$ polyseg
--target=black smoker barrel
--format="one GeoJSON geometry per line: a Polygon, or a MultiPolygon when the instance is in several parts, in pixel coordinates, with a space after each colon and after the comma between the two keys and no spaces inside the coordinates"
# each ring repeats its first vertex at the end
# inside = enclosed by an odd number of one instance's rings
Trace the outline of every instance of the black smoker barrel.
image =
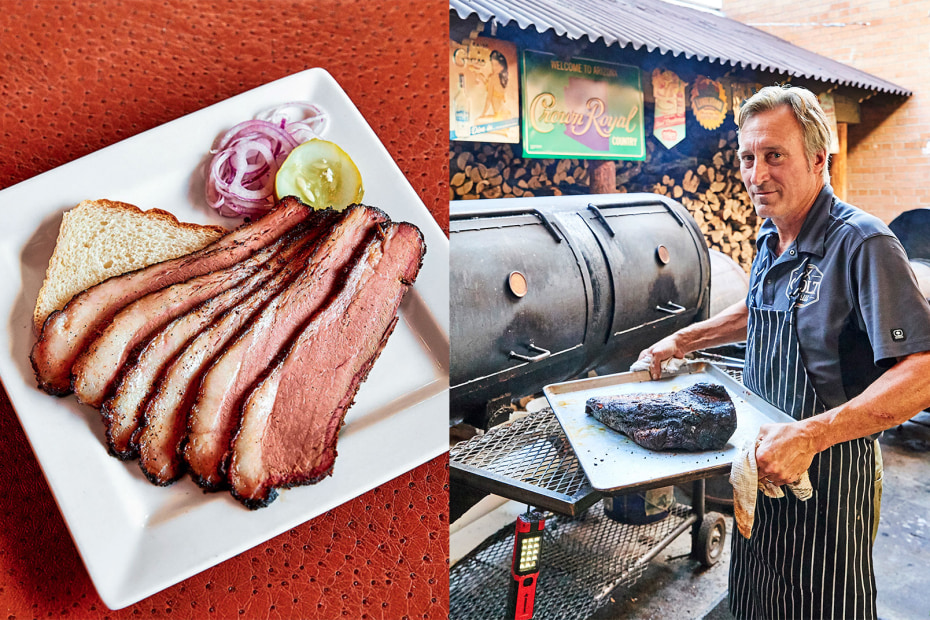
{"type": "Polygon", "coordinates": [[[890,230],[897,236],[910,259],[930,259],[930,209],[924,208],[919,208],[901,213],[889,223],[890,230]]]}
{"type": "Polygon", "coordinates": [[[686,209],[674,200],[656,194],[610,194],[602,195],[543,197],[452,202],[450,206],[451,423],[465,421],[484,428],[495,404],[540,392],[546,384],[580,377],[593,370],[601,374],[626,371],[642,349],[687,324],[707,317],[710,305],[710,261],[704,236],[686,209]]]}

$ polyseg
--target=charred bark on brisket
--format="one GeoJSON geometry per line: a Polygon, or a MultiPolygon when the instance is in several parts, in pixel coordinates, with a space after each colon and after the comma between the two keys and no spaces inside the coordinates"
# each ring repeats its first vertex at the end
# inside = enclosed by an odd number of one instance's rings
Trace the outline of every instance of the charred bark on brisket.
{"type": "Polygon", "coordinates": [[[708,383],[697,383],[689,387],[675,392],[650,394],[646,393],[590,398],[586,403],[586,412],[605,425],[626,435],[639,445],[652,450],[678,450],[691,451],[722,450],[736,429],[737,421],[735,406],[723,385],[708,383]]]}

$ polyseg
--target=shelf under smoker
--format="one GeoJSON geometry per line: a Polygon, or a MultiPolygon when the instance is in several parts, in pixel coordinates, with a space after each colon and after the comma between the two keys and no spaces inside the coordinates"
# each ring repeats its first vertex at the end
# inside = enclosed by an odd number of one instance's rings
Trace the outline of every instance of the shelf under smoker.
{"type": "Polygon", "coordinates": [[[492,428],[487,432],[455,445],[450,449],[450,475],[453,480],[474,488],[565,515],[578,515],[603,496],[591,487],[556,417],[550,408],[545,408],[507,424],[492,428]]]}
{"type": "MultiPolygon", "coordinates": [[[[669,516],[660,521],[642,525],[620,524],[608,518],[599,505],[576,518],[560,515],[549,515],[546,521],[541,548],[540,568],[534,612],[534,618],[575,620],[588,617],[609,601],[609,594],[619,586],[632,586],[643,573],[653,557],[691,526],[693,514],[689,506],[678,504],[670,509],[669,516]]],[[[502,528],[454,565],[450,571],[450,620],[480,620],[505,617],[511,560],[514,543],[514,526],[510,524],[502,528]]]]}

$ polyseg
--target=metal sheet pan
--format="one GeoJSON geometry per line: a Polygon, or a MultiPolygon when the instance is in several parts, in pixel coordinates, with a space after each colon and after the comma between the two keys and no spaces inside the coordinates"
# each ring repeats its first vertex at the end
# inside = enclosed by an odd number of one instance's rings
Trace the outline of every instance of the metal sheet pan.
{"type": "Polygon", "coordinates": [[[678,372],[653,381],[647,372],[623,373],[547,385],[544,392],[593,488],[606,494],[616,495],[728,473],[739,448],[746,440],[754,438],[762,424],[777,422],[793,422],[792,418],[769,404],[720,369],[707,362],[685,364],[678,372]],[[702,381],[722,384],[731,396],[737,411],[737,429],[723,450],[698,452],[657,452],[641,447],[621,433],[609,428],[585,413],[585,403],[589,397],[650,392],[656,393],[676,391],[702,381]]]}

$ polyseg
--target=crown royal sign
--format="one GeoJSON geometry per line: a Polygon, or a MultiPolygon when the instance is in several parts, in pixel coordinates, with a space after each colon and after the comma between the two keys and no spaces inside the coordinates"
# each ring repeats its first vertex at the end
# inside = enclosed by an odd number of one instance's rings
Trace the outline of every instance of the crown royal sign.
{"type": "Polygon", "coordinates": [[[643,118],[643,98],[639,68],[584,58],[560,58],[553,54],[525,49],[522,58],[523,115],[522,120],[523,153],[525,157],[575,157],[593,159],[624,159],[641,160],[645,158],[645,136],[643,118]]]}

